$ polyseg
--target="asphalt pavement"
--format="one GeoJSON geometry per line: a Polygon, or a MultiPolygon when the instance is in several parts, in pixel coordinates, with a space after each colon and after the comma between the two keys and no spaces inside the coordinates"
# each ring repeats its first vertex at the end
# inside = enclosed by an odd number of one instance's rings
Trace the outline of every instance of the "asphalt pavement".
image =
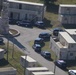
{"type": "Polygon", "coordinates": [[[56,68],[53,62],[51,61],[49,61],[44,58],[39,54],[35,52],[29,44],[30,41],[33,40],[38,37],[39,33],[44,32],[50,32],[51,33],[49,30],[36,28],[28,28],[22,27],[15,25],[10,25],[10,29],[11,28],[17,29],[20,33],[20,36],[14,38],[14,41],[11,39],[10,38],[10,42],[14,42],[15,45],[22,51],[25,51],[26,54],[27,51],[30,52],[29,55],[30,56],[34,59],[40,64],[43,66],[48,68],[49,70],[54,72],[54,68],[55,70],[55,75],[69,75],[67,73],[56,66],[56,68]]]}

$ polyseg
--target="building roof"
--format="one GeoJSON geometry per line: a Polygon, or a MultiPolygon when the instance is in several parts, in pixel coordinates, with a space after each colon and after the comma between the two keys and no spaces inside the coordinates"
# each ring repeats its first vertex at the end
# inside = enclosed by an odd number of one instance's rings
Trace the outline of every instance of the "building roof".
{"type": "Polygon", "coordinates": [[[1,52],[5,50],[0,48],[0,52],[1,52]]]}
{"type": "Polygon", "coordinates": [[[11,67],[6,67],[4,68],[0,68],[0,72],[9,71],[17,70],[15,68],[11,67]]]}
{"type": "Polygon", "coordinates": [[[35,75],[54,75],[54,73],[50,71],[46,71],[48,72],[31,72],[35,75]]]}
{"type": "Polygon", "coordinates": [[[35,60],[29,56],[20,56],[25,59],[29,62],[36,62],[36,60],[35,60]]]}
{"type": "Polygon", "coordinates": [[[73,38],[66,32],[59,32],[59,34],[61,34],[64,39],[69,43],[76,43],[74,40],[75,39],[71,39],[73,38]]]}
{"type": "Polygon", "coordinates": [[[76,5],[64,4],[60,4],[60,7],[76,7],[76,5]]]}
{"type": "Polygon", "coordinates": [[[9,2],[20,3],[25,4],[36,5],[40,6],[44,6],[44,4],[38,3],[29,2],[23,1],[11,0],[6,0],[9,2]]]}
{"type": "Polygon", "coordinates": [[[65,31],[69,33],[71,35],[76,35],[76,29],[65,29],[65,31]]]}
{"type": "Polygon", "coordinates": [[[34,71],[39,70],[49,70],[45,67],[31,67],[26,69],[33,71],[36,70],[34,71]]]}

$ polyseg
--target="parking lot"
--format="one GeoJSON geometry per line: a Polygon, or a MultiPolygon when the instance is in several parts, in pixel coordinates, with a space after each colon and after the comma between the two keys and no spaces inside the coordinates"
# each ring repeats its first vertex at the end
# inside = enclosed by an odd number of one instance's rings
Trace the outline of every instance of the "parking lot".
{"type": "MultiPolygon", "coordinates": [[[[15,36],[14,43],[20,50],[25,50],[23,49],[27,50],[26,49],[31,53],[29,55],[40,63],[41,65],[46,67],[50,69],[48,70],[54,71],[54,63],[50,61],[49,61],[44,58],[39,54],[35,52],[29,44],[29,41],[33,40],[38,37],[39,33],[44,32],[49,32],[51,31],[37,28],[28,28],[15,25],[10,25],[10,28],[13,28],[19,30],[20,34],[20,36],[16,37],[15,36]]],[[[57,67],[56,68],[56,75],[62,75],[60,74],[64,75],[67,75],[64,71],[57,67]]],[[[10,39],[10,41],[11,41],[11,40],[10,39]]]]}

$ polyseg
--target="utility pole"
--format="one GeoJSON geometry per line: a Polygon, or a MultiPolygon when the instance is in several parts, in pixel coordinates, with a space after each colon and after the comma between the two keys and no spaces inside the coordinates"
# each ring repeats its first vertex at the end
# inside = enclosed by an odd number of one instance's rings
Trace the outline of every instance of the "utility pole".
{"type": "Polygon", "coordinates": [[[8,60],[8,55],[9,43],[9,39],[7,37],[7,62],[8,60]]]}
{"type": "Polygon", "coordinates": [[[26,65],[27,55],[31,54],[30,53],[27,49],[23,49],[23,50],[25,54],[24,65],[24,75],[25,75],[26,67],[26,65]],[[25,51],[26,51],[26,52],[25,53],[25,51]]]}
{"type": "Polygon", "coordinates": [[[13,39],[13,46],[12,55],[12,59],[14,55],[14,36],[13,39]]]}

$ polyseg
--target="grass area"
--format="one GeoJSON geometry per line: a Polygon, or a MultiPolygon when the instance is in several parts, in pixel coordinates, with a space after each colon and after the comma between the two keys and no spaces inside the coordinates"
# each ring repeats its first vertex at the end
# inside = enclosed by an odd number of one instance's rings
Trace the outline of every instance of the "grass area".
{"type": "MultiPolygon", "coordinates": [[[[19,51],[15,46],[14,50],[15,48],[13,55],[13,59],[12,57],[13,45],[11,44],[9,44],[8,55],[8,62],[7,59],[7,54],[4,55],[4,59],[0,60],[0,67],[13,67],[17,69],[17,75],[23,75],[24,71],[23,67],[20,65],[20,56],[25,54],[23,54],[23,53],[19,51]]],[[[7,45],[5,44],[1,45],[0,44],[0,48],[2,48],[7,49],[7,45]]]]}
{"type": "Polygon", "coordinates": [[[18,31],[14,29],[9,29],[10,32],[14,35],[18,33],[18,31]]]}

